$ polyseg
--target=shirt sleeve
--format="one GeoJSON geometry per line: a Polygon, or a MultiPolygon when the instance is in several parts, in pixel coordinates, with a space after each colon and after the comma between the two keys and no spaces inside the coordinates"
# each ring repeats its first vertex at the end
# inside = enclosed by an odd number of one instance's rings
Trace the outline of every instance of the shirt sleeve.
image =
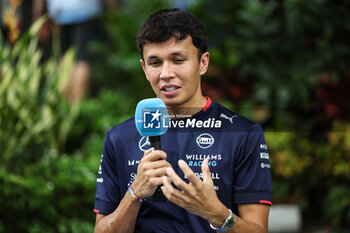
{"type": "Polygon", "coordinates": [[[234,180],[235,178],[234,187],[234,203],[239,204],[258,203],[271,205],[271,178],[270,163],[267,145],[265,139],[262,129],[259,124],[254,124],[246,134],[244,137],[240,146],[238,155],[235,159],[234,180]]]}
{"type": "Polygon", "coordinates": [[[94,212],[104,214],[109,214],[113,212],[117,207],[121,199],[120,192],[118,175],[117,171],[116,156],[115,148],[113,147],[107,134],[105,139],[103,148],[103,152],[101,156],[101,160],[99,169],[98,173],[96,189],[95,201],[94,212]]]}

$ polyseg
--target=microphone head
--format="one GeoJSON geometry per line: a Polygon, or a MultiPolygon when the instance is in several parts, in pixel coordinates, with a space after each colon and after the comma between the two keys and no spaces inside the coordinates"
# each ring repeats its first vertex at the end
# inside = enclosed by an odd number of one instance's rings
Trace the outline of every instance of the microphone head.
{"type": "Polygon", "coordinates": [[[138,132],[143,136],[159,136],[167,132],[169,124],[169,115],[165,103],[161,99],[157,98],[148,98],[150,99],[145,99],[139,102],[137,105],[135,113],[135,122],[138,132]]]}

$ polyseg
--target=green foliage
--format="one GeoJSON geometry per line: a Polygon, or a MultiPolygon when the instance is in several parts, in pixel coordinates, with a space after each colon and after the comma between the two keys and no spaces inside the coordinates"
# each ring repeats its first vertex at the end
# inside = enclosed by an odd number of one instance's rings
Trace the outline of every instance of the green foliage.
{"type": "Polygon", "coordinates": [[[350,187],[345,185],[339,185],[337,186],[336,186],[330,190],[325,201],[324,210],[327,214],[327,216],[330,221],[337,231],[337,232],[341,232],[341,227],[338,226],[344,226],[348,228],[346,229],[349,229],[350,223],[350,187]]]}
{"type": "Polygon", "coordinates": [[[69,107],[60,97],[59,88],[65,80],[73,64],[74,51],[69,51],[62,59],[60,66],[58,64],[58,59],[53,58],[43,64],[40,63],[41,53],[37,48],[38,39],[34,37],[43,22],[45,18],[37,22],[28,33],[21,38],[12,48],[4,41],[0,41],[0,80],[1,84],[0,89],[0,145],[2,152],[1,158],[2,162],[0,166],[12,171],[19,171],[27,162],[40,159],[42,150],[47,147],[51,148],[60,149],[65,140],[70,125],[77,111],[77,107],[69,107]]]}
{"type": "MultiPolygon", "coordinates": [[[[320,211],[324,211],[324,215],[318,217],[324,219],[336,229],[343,229],[349,221],[349,188],[346,187],[350,180],[350,137],[348,125],[343,122],[335,122],[331,131],[325,134],[325,138],[323,143],[313,142],[309,140],[309,135],[300,133],[296,134],[292,132],[266,132],[265,136],[268,143],[274,181],[273,192],[275,202],[298,202],[302,203],[309,202],[304,208],[316,208],[320,211]],[[313,206],[315,201],[317,201],[317,206],[313,206]],[[312,198],[312,200],[307,199],[312,198]]],[[[314,211],[309,209],[305,209],[306,213],[314,211]]]]}
{"type": "Polygon", "coordinates": [[[0,205],[7,210],[0,214],[0,232],[86,232],[91,231],[93,224],[93,215],[86,211],[77,211],[81,209],[91,209],[92,197],[90,193],[94,193],[94,186],[95,174],[90,171],[95,170],[99,160],[98,155],[90,164],[88,159],[78,157],[58,156],[58,151],[62,150],[72,123],[78,113],[78,105],[72,106],[66,103],[60,95],[59,90],[72,68],[74,56],[74,51],[70,50],[59,60],[58,56],[53,57],[43,64],[40,61],[41,53],[37,47],[38,43],[37,32],[47,18],[42,18],[35,23],[28,32],[21,37],[13,47],[1,39],[0,44],[0,143],[1,152],[0,157],[2,162],[0,166],[0,205]]]}
{"type": "Polygon", "coordinates": [[[58,155],[57,151],[53,150],[46,150],[41,160],[35,163],[27,164],[25,175],[20,175],[3,170],[0,170],[0,184],[2,188],[0,195],[1,199],[0,203],[3,208],[12,211],[5,211],[1,213],[0,228],[0,232],[29,232],[33,233],[40,232],[92,232],[94,220],[93,207],[91,204],[94,198],[92,194],[95,190],[96,172],[98,168],[99,156],[92,156],[88,157],[78,156],[73,157],[66,155],[58,155]]]}
{"type": "Polygon", "coordinates": [[[104,138],[106,133],[114,126],[132,116],[137,103],[137,99],[114,90],[103,89],[97,98],[88,99],[81,103],[79,116],[78,116],[75,124],[73,125],[68,137],[73,148],[69,148],[69,144],[67,150],[71,150],[73,151],[80,147],[85,152],[83,153],[92,154],[90,150],[95,151],[95,155],[101,153],[104,138]],[[93,142],[99,142],[96,144],[93,142]]]}
{"type": "Polygon", "coordinates": [[[133,109],[129,106],[136,106],[136,101],[114,91],[103,90],[97,99],[88,99],[81,103],[79,114],[69,135],[69,142],[67,146],[72,145],[73,155],[61,154],[55,149],[44,150],[40,160],[34,163],[26,163],[25,175],[20,175],[0,169],[0,186],[4,187],[0,194],[0,204],[6,209],[12,209],[11,213],[3,212],[0,216],[0,232],[28,232],[32,233],[41,232],[66,233],[64,232],[83,233],[93,231],[95,215],[93,210],[97,173],[105,134],[110,128],[133,115],[133,109]]]}
{"type": "MultiPolygon", "coordinates": [[[[255,103],[271,106],[299,106],[309,103],[318,84],[318,80],[322,73],[326,72],[330,73],[333,81],[344,79],[349,73],[349,38],[348,29],[350,17],[347,13],[349,2],[344,0],[339,2],[314,0],[310,1],[299,0],[277,1],[279,0],[265,1],[252,0],[242,1],[223,1],[217,2],[205,0],[198,5],[190,9],[205,22],[209,35],[211,57],[213,70],[220,70],[220,74],[213,73],[220,78],[229,77],[231,82],[236,83],[253,85],[250,97],[255,103]]],[[[220,86],[227,89],[231,85],[220,86]]]]}

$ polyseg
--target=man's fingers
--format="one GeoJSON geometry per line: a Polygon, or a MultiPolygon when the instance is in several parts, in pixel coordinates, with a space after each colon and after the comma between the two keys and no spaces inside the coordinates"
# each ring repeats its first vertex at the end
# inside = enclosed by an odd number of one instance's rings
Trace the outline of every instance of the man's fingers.
{"type": "Polygon", "coordinates": [[[178,164],[181,169],[185,175],[191,183],[196,189],[200,189],[202,186],[202,181],[196,176],[192,170],[187,164],[185,161],[181,160],[179,160],[178,164]]]}
{"type": "Polygon", "coordinates": [[[211,177],[209,166],[208,164],[209,158],[206,158],[203,162],[201,167],[203,176],[203,183],[208,183],[212,184],[213,182],[212,178],[211,177]]]}
{"type": "Polygon", "coordinates": [[[142,159],[144,161],[153,161],[162,159],[165,160],[167,156],[167,155],[164,151],[158,150],[154,150],[154,148],[151,148],[146,151],[145,151],[144,155],[142,159]]]}
{"type": "Polygon", "coordinates": [[[154,186],[159,186],[163,184],[163,182],[162,177],[153,177],[149,179],[149,182],[154,186]]]}
{"type": "Polygon", "coordinates": [[[177,205],[183,207],[184,203],[183,199],[187,197],[183,194],[183,193],[172,186],[171,181],[169,177],[164,176],[162,177],[163,185],[162,187],[161,185],[161,189],[166,198],[177,205]]]}
{"type": "Polygon", "coordinates": [[[155,150],[154,147],[151,147],[151,148],[147,150],[144,152],[144,156],[148,155],[149,154],[155,150]]]}
{"type": "Polygon", "coordinates": [[[145,163],[142,165],[145,170],[151,170],[161,168],[171,167],[170,163],[165,160],[158,160],[154,161],[145,163]]]}
{"type": "Polygon", "coordinates": [[[166,171],[168,176],[176,187],[180,189],[182,192],[178,191],[182,194],[177,196],[179,197],[178,198],[182,199],[186,199],[187,195],[193,195],[195,188],[194,186],[193,188],[193,184],[188,184],[177,175],[175,171],[171,168],[167,168],[166,171]]]}
{"type": "Polygon", "coordinates": [[[154,178],[159,177],[161,177],[166,175],[167,174],[166,171],[166,167],[163,166],[158,168],[152,169],[148,169],[148,170],[144,172],[144,175],[149,178],[156,177],[154,178]]]}
{"type": "Polygon", "coordinates": [[[187,184],[187,183],[182,180],[176,173],[173,169],[169,167],[170,168],[166,168],[166,173],[171,180],[174,184],[177,187],[184,191],[186,191],[187,187],[186,188],[187,184]]]}

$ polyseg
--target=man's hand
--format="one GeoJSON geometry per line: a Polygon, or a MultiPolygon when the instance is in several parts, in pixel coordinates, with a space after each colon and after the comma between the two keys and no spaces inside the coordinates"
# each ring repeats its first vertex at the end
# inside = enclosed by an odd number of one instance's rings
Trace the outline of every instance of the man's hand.
{"type": "Polygon", "coordinates": [[[188,184],[180,178],[173,169],[169,167],[166,169],[168,177],[163,176],[163,183],[162,190],[164,194],[170,201],[194,214],[198,215],[208,220],[213,226],[219,226],[223,223],[222,219],[226,219],[221,216],[229,216],[229,211],[220,201],[217,196],[211,176],[208,163],[208,159],[205,159],[202,164],[203,181],[197,177],[185,161],[181,160],[178,161],[179,166],[190,182],[188,184]],[[178,189],[174,188],[171,184],[171,180],[178,189]]]}
{"type": "Polygon", "coordinates": [[[148,149],[150,150],[145,151],[144,155],[139,164],[137,170],[137,175],[134,181],[131,186],[131,189],[134,191],[135,195],[142,199],[147,198],[153,195],[157,187],[162,184],[162,177],[166,175],[166,168],[171,167],[171,166],[166,160],[167,155],[164,151],[158,150],[148,149]]]}

